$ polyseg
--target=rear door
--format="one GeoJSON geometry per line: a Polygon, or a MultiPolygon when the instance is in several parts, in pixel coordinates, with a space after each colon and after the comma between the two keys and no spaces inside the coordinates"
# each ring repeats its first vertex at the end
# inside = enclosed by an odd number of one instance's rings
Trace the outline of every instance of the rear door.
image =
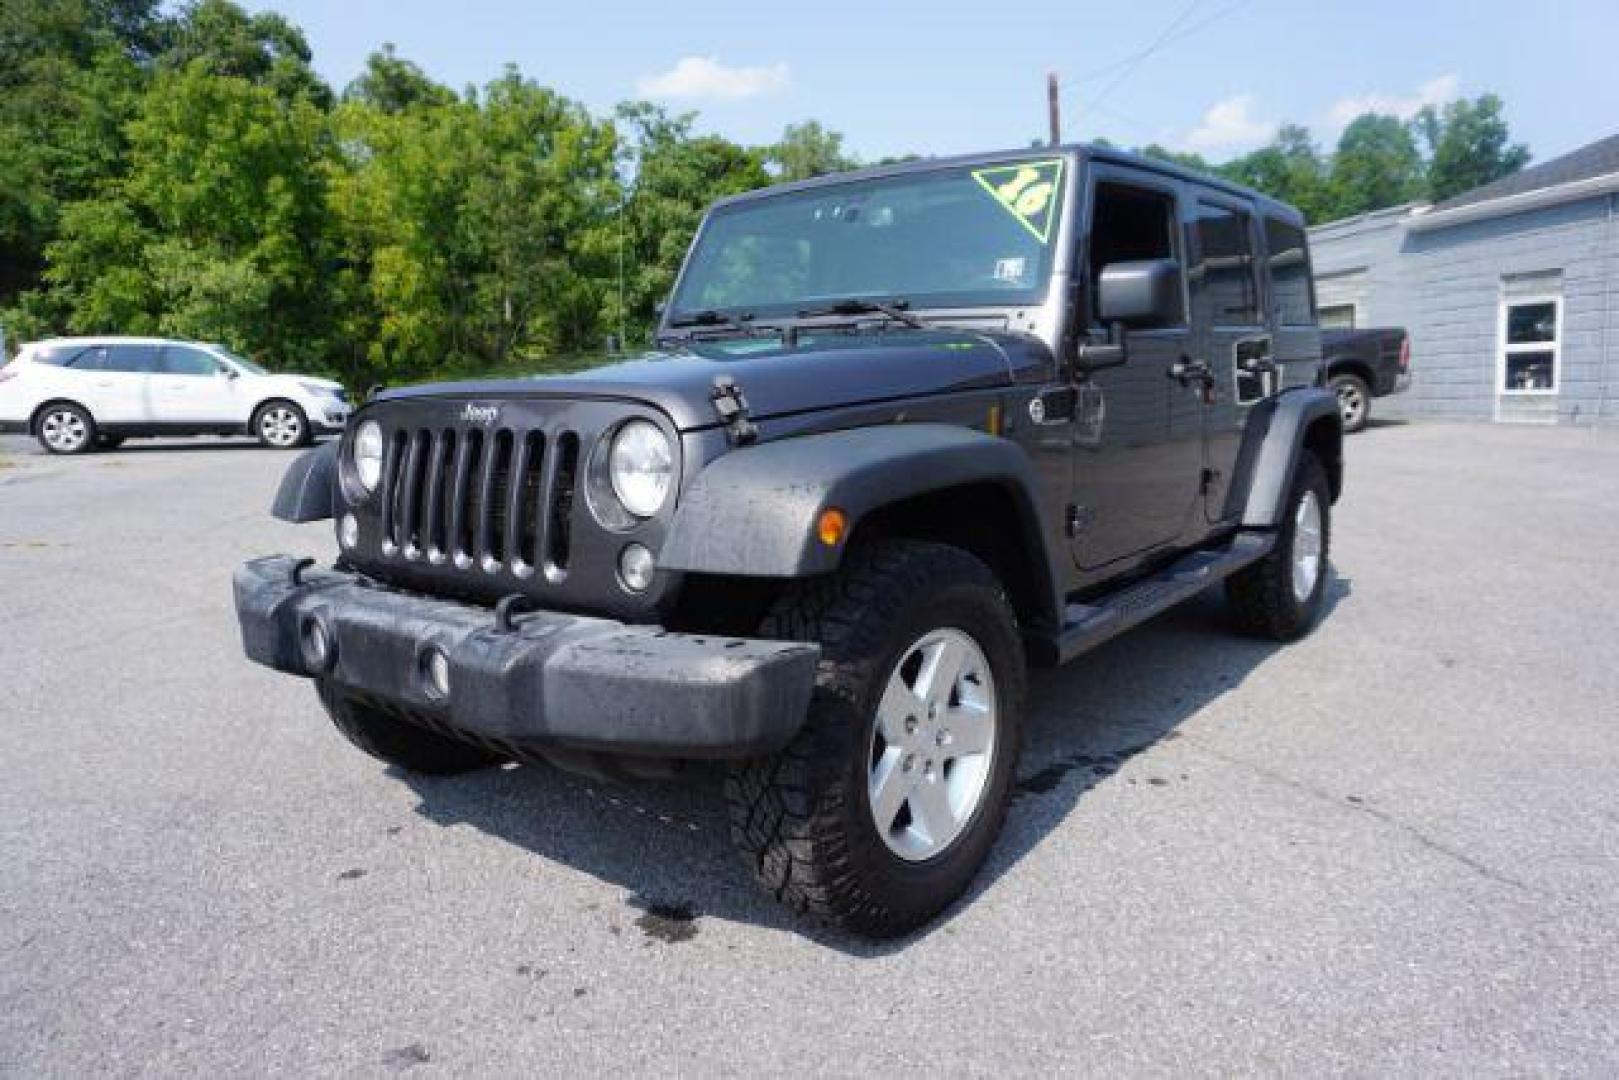
{"type": "Polygon", "coordinates": [[[1198,355],[1209,371],[1202,397],[1206,453],[1203,485],[1205,514],[1208,521],[1221,521],[1242,434],[1252,407],[1275,392],[1277,381],[1273,361],[1273,336],[1262,310],[1257,224],[1249,206],[1242,200],[1206,189],[1196,199],[1191,220],[1194,261],[1190,279],[1191,304],[1200,345],[1198,355]]]}
{"type": "Polygon", "coordinates": [[[63,378],[72,381],[72,388],[63,388],[86,406],[100,425],[138,425],[149,421],[149,378],[156,365],[157,346],[115,343],[91,345],[62,367],[63,378]]]}
{"type": "Polygon", "coordinates": [[[228,377],[219,361],[209,353],[194,346],[171,344],[162,347],[158,374],[153,380],[153,409],[157,422],[184,425],[224,425],[236,422],[237,405],[236,381],[228,377]]]}

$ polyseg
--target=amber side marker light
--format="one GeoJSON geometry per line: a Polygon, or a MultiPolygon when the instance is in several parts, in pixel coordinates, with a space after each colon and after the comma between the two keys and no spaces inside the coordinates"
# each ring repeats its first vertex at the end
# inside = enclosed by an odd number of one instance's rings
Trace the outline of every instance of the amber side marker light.
{"type": "Polygon", "coordinates": [[[821,513],[818,519],[817,528],[818,537],[823,544],[829,547],[835,547],[843,540],[847,529],[847,517],[842,510],[835,508],[828,508],[821,513]]]}

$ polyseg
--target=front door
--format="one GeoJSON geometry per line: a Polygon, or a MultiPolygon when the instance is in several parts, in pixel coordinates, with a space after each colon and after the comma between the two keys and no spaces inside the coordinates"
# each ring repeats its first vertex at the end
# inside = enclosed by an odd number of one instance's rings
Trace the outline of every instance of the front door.
{"type": "MultiPolygon", "coordinates": [[[[1127,360],[1122,365],[1089,373],[1082,384],[1071,525],[1076,565],[1089,572],[1176,544],[1195,513],[1202,457],[1201,423],[1193,396],[1193,422],[1185,423],[1188,391],[1175,373],[1184,369],[1191,343],[1183,293],[1181,317],[1169,326],[1124,331],[1127,360]]],[[[1168,258],[1186,265],[1179,210],[1180,185],[1172,179],[1113,166],[1092,166],[1084,265],[1077,268],[1086,293],[1081,304],[1093,341],[1109,333],[1095,316],[1097,280],[1109,263],[1168,258]]]]}
{"type": "Polygon", "coordinates": [[[224,425],[243,422],[239,415],[236,381],[228,376],[218,361],[206,351],[185,345],[164,345],[162,351],[159,373],[151,380],[154,420],[159,423],[182,425],[224,425]]]}

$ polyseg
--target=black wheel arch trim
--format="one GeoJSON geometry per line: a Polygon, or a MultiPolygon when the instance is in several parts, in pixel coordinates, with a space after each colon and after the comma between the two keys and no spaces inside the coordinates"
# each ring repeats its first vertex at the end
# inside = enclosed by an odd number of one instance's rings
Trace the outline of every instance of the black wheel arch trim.
{"type": "Polygon", "coordinates": [[[835,507],[848,515],[847,537],[858,533],[862,519],[897,502],[970,485],[993,484],[1005,491],[1017,513],[1022,543],[1039,579],[1040,616],[1056,620],[1059,577],[1036,496],[1039,487],[1026,453],[1014,443],[971,428],[925,423],[869,427],[802,436],[733,451],[708,464],[681,496],[659,562],[664,569],[708,574],[793,579],[833,572],[840,565],[847,543],[829,547],[817,537],[817,519],[822,510],[835,507]]]}
{"type": "Polygon", "coordinates": [[[304,523],[333,518],[337,495],[337,462],[341,441],[335,440],[320,445],[301,454],[285,471],[272,506],[272,515],[279,520],[295,523],[304,523]]]}
{"type": "Polygon", "coordinates": [[[1336,394],[1329,389],[1298,386],[1252,406],[1226,507],[1226,517],[1237,519],[1243,527],[1275,527],[1281,520],[1300,452],[1307,446],[1319,455],[1328,475],[1332,499],[1336,503],[1343,485],[1342,420],[1336,394]]]}

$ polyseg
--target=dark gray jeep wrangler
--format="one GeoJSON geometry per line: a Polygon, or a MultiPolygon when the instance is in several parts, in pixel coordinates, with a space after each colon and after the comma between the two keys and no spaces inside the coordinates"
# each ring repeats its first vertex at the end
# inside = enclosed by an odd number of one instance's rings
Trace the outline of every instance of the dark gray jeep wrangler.
{"type": "Polygon", "coordinates": [[[1209,178],[1104,149],[1075,147],[920,162],[773,188],[718,203],[697,235],[658,329],[658,353],[569,376],[425,386],[382,393],[357,411],[341,443],[311,452],[288,472],[274,511],[288,521],[334,518],[341,557],[330,571],[286,555],[254,560],[237,571],[235,593],[247,655],[279,671],[312,679],[336,726],[359,747],[406,770],[445,774],[513,759],[643,774],[706,760],[724,764],[733,836],[760,882],[784,903],[871,936],[898,935],[928,920],[964,891],[1004,819],[1020,746],[1028,664],[1057,665],[1222,580],[1240,628],[1279,641],[1306,633],[1323,607],[1331,507],[1341,488],[1341,427],[1335,398],[1318,387],[1320,356],[1303,223],[1295,210],[1209,178]]]}

